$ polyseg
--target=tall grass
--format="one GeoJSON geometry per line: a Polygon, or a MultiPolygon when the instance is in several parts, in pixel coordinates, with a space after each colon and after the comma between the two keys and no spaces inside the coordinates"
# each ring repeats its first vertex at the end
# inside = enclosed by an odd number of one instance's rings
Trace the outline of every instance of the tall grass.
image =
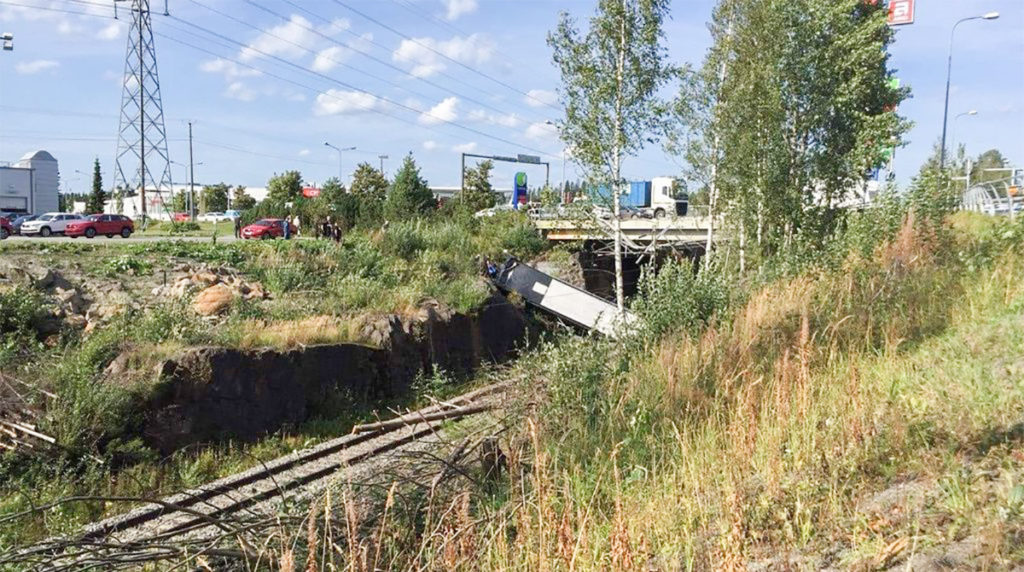
{"type": "Polygon", "coordinates": [[[1019,411],[1024,410],[1024,370],[1017,349],[1023,341],[1024,258],[1005,232],[981,238],[954,233],[941,237],[909,218],[892,239],[865,253],[854,251],[836,271],[811,271],[758,288],[733,310],[694,330],[685,319],[630,355],[609,341],[575,339],[544,349],[523,367],[523,397],[531,401],[515,434],[503,441],[509,468],[499,486],[465,484],[448,495],[415,505],[411,516],[391,507],[378,532],[348,538],[337,556],[353,570],[370,569],[359,555],[384,550],[394,567],[436,569],[629,569],[742,570],[753,564],[775,568],[887,568],[911,555],[967,538],[982,547],[966,566],[1001,569],[1024,559],[1021,488],[1019,411]],[[878,493],[894,485],[920,490],[922,499],[878,493]],[[422,515],[443,514],[442,523],[428,527],[422,515]]]}

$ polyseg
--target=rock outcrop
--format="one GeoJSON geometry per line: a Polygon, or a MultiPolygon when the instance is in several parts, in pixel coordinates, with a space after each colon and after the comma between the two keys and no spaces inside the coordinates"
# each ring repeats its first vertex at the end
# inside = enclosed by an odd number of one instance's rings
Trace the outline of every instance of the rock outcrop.
{"type": "Polygon", "coordinates": [[[313,346],[290,350],[252,350],[209,347],[192,348],[157,366],[159,381],[144,408],[143,436],[148,443],[166,453],[191,444],[225,438],[250,440],[321,414],[331,414],[367,400],[394,398],[406,394],[418,375],[438,369],[458,376],[468,375],[485,362],[501,362],[527,343],[529,328],[524,312],[496,293],[477,312],[467,315],[452,312],[433,301],[425,300],[415,317],[383,316],[366,321],[360,333],[369,344],[348,343],[313,346]]]}

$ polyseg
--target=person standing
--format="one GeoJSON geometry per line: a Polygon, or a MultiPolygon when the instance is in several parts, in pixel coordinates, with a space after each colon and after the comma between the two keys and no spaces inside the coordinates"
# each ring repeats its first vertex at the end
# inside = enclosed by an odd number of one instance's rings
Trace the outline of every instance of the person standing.
{"type": "Polygon", "coordinates": [[[241,224],[240,217],[234,217],[233,221],[234,225],[234,236],[237,240],[241,238],[241,224]]]}
{"type": "Polygon", "coordinates": [[[287,216],[282,220],[283,230],[283,238],[286,240],[290,239],[291,235],[291,225],[287,216]]]}

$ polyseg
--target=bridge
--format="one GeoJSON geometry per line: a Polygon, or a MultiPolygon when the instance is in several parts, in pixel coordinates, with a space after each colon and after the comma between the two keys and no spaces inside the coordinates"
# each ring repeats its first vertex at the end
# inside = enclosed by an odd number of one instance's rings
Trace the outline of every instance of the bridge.
{"type": "MultiPolygon", "coordinates": [[[[621,229],[626,246],[633,250],[645,251],[662,246],[690,246],[703,245],[706,240],[708,227],[712,219],[706,216],[684,216],[680,217],[626,219],[621,221],[621,229]]],[[[613,221],[597,218],[576,220],[568,219],[539,219],[533,222],[548,241],[607,241],[613,237],[613,221]]],[[[719,222],[716,226],[716,237],[718,233],[719,222]]]]}

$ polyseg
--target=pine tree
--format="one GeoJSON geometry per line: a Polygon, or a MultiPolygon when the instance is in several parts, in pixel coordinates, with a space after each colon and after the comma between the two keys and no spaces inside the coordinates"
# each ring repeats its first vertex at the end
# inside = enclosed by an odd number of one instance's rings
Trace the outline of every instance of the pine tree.
{"type": "Polygon", "coordinates": [[[86,211],[89,213],[103,213],[107,194],[103,191],[102,180],[99,161],[97,157],[94,161],[92,188],[86,202],[86,211]]]}
{"type": "Polygon", "coordinates": [[[492,207],[496,204],[493,188],[490,182],[490,174],[493,168],[493,161],[486,160],[473,167],[467,167],[464,176],[465,183],[457,199],[460,207],[470,212],[475,212],[492,207]]]}
{"type": "Polygon", "coordinates": [[[425,179],[421,177],[419,169],[411,154],[405,157],[401,168],[397,172],[388,194],[385,204],[385,215],[390,220],[402,220],[421,214],[428,213],[436,208],[436,201],[425,179]]]}

